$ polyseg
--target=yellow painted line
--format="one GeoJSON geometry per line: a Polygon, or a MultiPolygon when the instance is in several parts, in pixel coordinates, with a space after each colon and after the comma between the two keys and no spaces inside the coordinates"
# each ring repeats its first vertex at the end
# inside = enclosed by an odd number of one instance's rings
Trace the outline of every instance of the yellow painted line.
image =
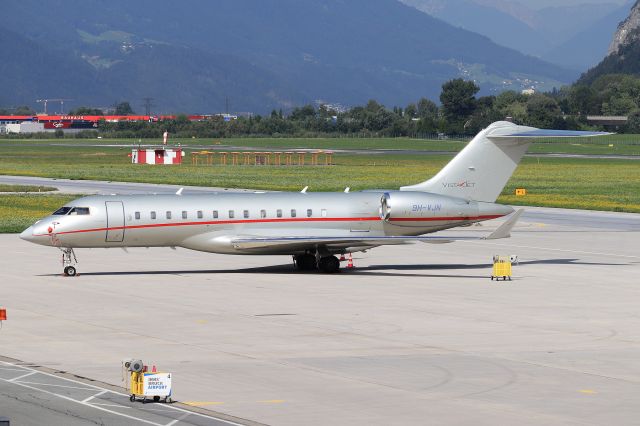
{"type": "Polygon", "coordinates": [[[186,401],[188,402],[184,402],[184,404],[192,406],[202,406],[219,405],[223,405],[224,403],[225,402],[213,401],[186,401]]]}
{"type": "Polygon", "coordinates": [[[199,324],[206,324],[209,322],[206,320],[197,320],[196,322],[199,324]]]}
{"type": "Polygon", "coordinates": [[[587,394],[590,395],[597,394],[597,392],[593,390],[587,389],[582,390],[578,391],[583,394],[587,394]]]}
{"type": "Polygon", "coordinates": [[[286,402],[285,400],[265,400],[263,401],[258,401],[259,403],[263,403],[280,404],[286,402]]]}

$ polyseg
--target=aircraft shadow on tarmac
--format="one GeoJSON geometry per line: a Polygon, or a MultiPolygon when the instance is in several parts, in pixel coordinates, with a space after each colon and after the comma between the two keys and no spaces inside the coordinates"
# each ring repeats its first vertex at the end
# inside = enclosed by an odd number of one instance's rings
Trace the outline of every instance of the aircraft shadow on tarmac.
{"type": "MultiPolygon", "coordinates": [[[[343,269],[341,273],[352,275],[409,277],[456,278],[466,278],[485,279],[487,274],[475,275],[445,274],[394,273],[391,271],[444,271],[488,269],[492,264],[413,264],[391,265],[373,265],[351,269],[343,269]]],[[[237,269],[217,270],[206,269],[198,270],[137,271],[86,272],[78,275],[91,276],[125,276],[208,274],[251,274],[292,275],[309,274],[315,272],[301,272],[296,270],[292,264],[284,264],[262,267],[237,269]]],[[[513,268],[515,272],[521,266],[542,264],[555,265],[609,266],[624,266],[628,263],[582,262],[578,259],[542,259],[544,260],[521,261],[513,268]]],[[[59,276],[59,274],[43,274],[42,276],[59,276]]]]}

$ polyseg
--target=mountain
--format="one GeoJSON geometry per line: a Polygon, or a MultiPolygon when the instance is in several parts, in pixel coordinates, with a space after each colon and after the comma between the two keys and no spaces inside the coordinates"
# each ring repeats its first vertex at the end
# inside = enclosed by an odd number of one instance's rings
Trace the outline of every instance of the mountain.
{"type": "Polygon", "coordinates": [[[476,0],[400,0],[405,3],[455,26],[484,35],[497,43],[510,48],[534,55],[538,55],[551,48],[551,43],[523,20],[512,15],[508,10],[504,10],[493,5],[484,5],[476,0]]]}
{"type": "Polygon", "coordinates": [[[630,13],[626,19],[620,23],[609,48],[609,53],[602,62],[584,74],[578,82],[580,84],[589,84],[596,80],[597,78],[607,74],[627,74],[640,75],[640,0],[638,0],[632,8],[630,13]]]}
{"type": "Polygon", "coordinates": [[[593,23],[586,29],[578,33],[568,40],[548,52],[542,56],[543,59],[567,68],[581,70],[587,70],[599,63],[606,54],[609,46],[612,34],[614,34],[619,23],[627,17],[634,2],[628,2],[622,6],[593,23]]]}
{"type": "Polygon", "coordinates": [[[523,3],[515,1],[500,0],[398,0],[454,25],[485,35],[498,44],[512,48],[562,66],[580,71],[597,62],[601,56],[600,50],[595,54],[586,49],[580,49],[581,55],[574,54],[573,47],[579,39],[583,43],[599,47],[603,39],[601,34],[606,33],[605,40],[614,31],[620,16],[626,16],[629,6],[622,6],[612,0],[605,2],[589,3],[584,0],[573,2],[556,2],[554,6],[542,7],[542,3],[523,3]]]}
{"type": "Polygon", "coordinates": [[[47,53],[60,67],[44,67],[44,75],[32,75],[30,48],[17,48],[18,53],[0,49],[0,63],[12,62],[6,73],[0,73],[4,102],[12,104],[32,104],[35,97],[56,96],[76,99],[72,106],[87,104],[99,106],[119,100],[128,100],[139,107],[142,97],[154,97],[154,112],[215,112],[223,109],[227,97],[233,110],[264,113],[274,108],[287,108],[319,99],[349,105],[362,104],[372,97],[388,105],[403,105],[422,96],[437,98],[443,82],[460,76],[477,81],[486,93],[512,88],[517,89],[533,85],[545,90],[571,81],[572,73],[559,67],[495,44],[486,37],[458,28],[392,0],[186,0],[179,2],[164,0],[49,0],[44,6],[40,0],[4,0],[0,26],[4,32],[18,35],[38,52],[47,53]],[[46,83],[65,79],[74,84],[56,85],[46,83]]]}

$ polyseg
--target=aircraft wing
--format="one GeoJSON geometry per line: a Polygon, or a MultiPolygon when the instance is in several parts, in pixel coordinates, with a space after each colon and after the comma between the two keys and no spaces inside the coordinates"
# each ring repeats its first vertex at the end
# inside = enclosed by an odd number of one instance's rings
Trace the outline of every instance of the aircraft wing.
{"type": "Polygon", "coordinates": [[[469,241],[501,239],[511,237],[510,232],[524,211],[522,208],[514,214],[504,223],[488,236],[481,237],[459,236],[370,236],[356,235],[334,236],[286,236],[280,237],[258,236],[241,236],[233,238],[230,243],[237,249],[243,249],[247,250],[268,248],[295,249],[314,248],[320,246],[335,249],[374,247],[385,245],[401,245],[419,242],[434,244],[440,244],[451,243],[455,241],[469,241]]]}

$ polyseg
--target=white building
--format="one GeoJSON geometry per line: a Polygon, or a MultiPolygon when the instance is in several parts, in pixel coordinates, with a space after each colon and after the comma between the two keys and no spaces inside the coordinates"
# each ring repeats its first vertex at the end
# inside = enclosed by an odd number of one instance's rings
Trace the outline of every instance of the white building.
{"type": "Polygon", "coordinates": [[[18,134],[27,133],[38,133],[45,132],[44,123],[32,122],[27,121],[19,123],[8,123],[4,125],[5,129],[5,133],[14,133],[18,134]]]}

